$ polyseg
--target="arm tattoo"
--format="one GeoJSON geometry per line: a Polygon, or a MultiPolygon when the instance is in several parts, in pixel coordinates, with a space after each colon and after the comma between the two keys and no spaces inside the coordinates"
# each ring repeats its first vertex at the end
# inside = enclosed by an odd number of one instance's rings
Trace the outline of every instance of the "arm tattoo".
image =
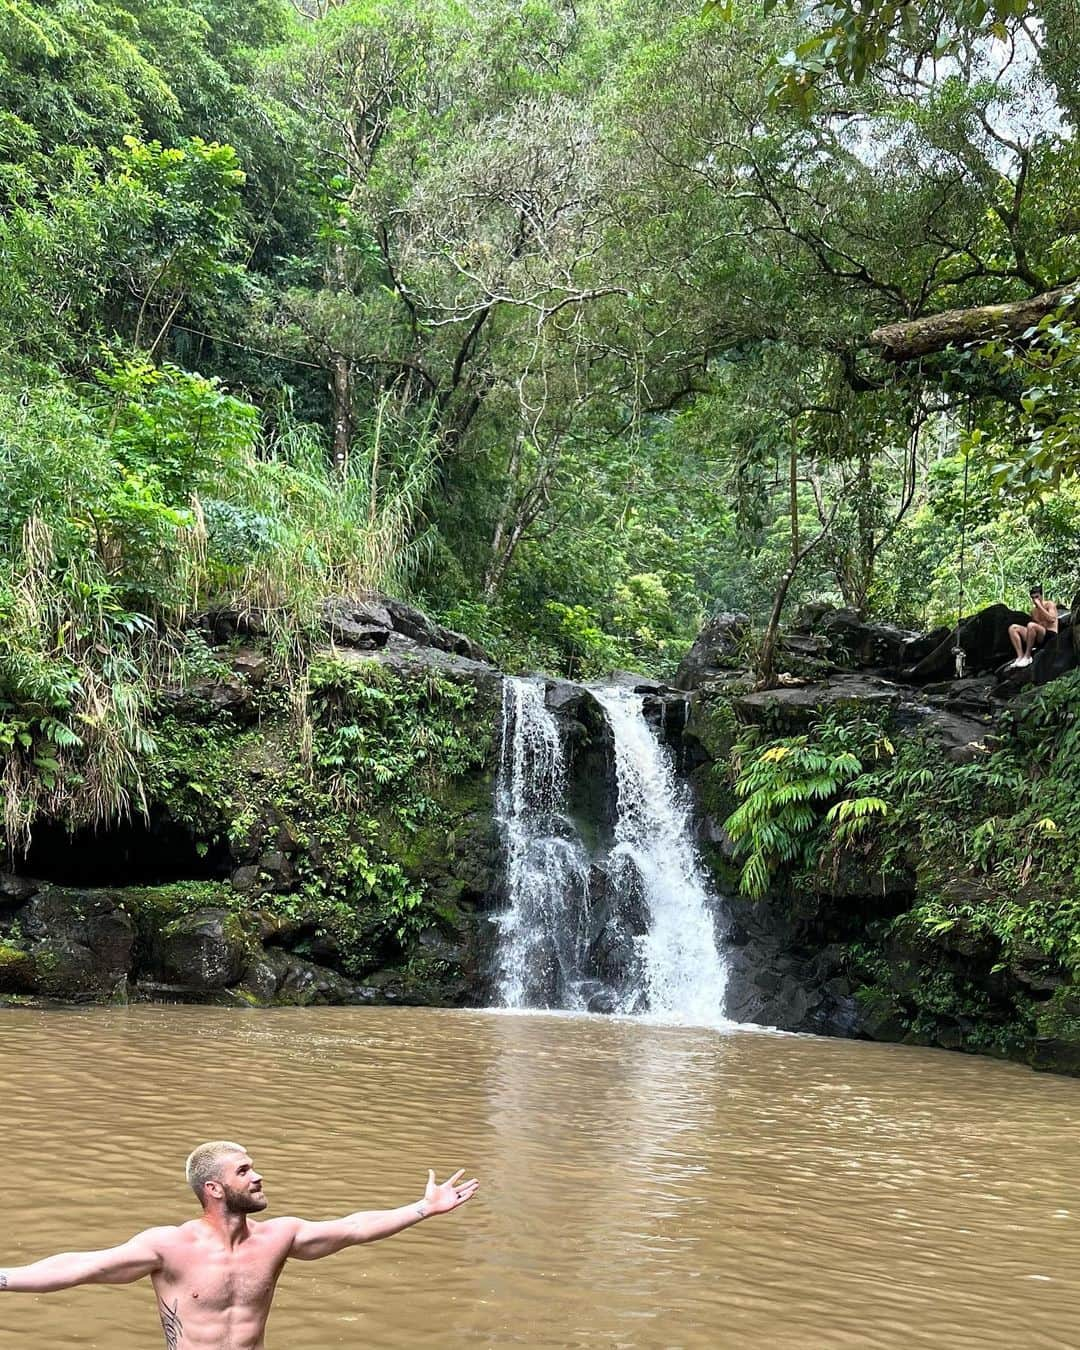
{"type": "Polygon", "coordinates": [[[6,1290],[8,1287],[8,1276],[7,1272],[0,1271],[0,1291],[6,1290]]]}
{"type": "Polygon", "coordinates": [[[178,1298],[171,1307],[163,1303],[159,1303],[159,1313],[165,1336],[166,1350],[179,1350],[183,1329],[182,1321],[178,1313],[178,1298]]]}

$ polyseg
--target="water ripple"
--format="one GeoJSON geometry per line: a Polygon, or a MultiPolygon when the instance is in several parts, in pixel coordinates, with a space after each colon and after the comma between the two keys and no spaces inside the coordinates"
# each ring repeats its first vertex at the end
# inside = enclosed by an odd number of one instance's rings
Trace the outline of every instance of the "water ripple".
{"type": "MultiPolygon", "coordinates": [[[[272,1212],[324,1216],[418,1197],[427,1167],[475,1169],[484,1187],[468,1210],[383,1243],[285,1272],[267,1344],[305,1350],[358,1344],[406,1348],[481,1346],[811,1350],[1062,1349],[1080,1344],[1080,1204],[1076,1192],[1080,1084],[982,1060],[905,1048],[655,1025],[626,1020],[368,1009],[234,1010],[138,1007],[54,1013],[9,1011],[0,1016],[0,1097],[5,1109],[6,1212],[0,1262],[14,1265],[62,1248],[106,1246],[147,1225],[182,1220],[192,1212],[181,1169],[186,1152],[203,1138],[239,1137],[264,1172],[272,1212]]],[[[0,1348],[141,1350],[158,1342],[152,1300],[145,1285],[3,1300],[0,1348]]]]}

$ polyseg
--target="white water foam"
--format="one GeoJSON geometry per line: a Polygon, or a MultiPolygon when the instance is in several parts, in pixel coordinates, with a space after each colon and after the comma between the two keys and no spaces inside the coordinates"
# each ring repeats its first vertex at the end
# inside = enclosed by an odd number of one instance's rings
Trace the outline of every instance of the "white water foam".
{"type": "Polygon", "coordinates": [[[521,679],[506,679],[503,691],[502,761],[497,793],[496,816],[504,842],[508,908],[500,917],[498,993],[503,1005],[513,1008],[540,1006],[584,1007],[576,989],[580,980],[589,861],[585,848],[565,814],[566,768],[557,721],[545,705],[543,683],[521,679]]]}
{"type": "Polygon", "coordinates": [[[728,971],[718,948],[714,918],[715,902],[693,844],[690,796],[677,779],[671,754],[646,721],[642,696],[623,688],[603,688],[592,691],[606,712],[614,734],[618,791],[618,811],[612,860],[627,859],[640,878],[649,912],[650,928],[640,941],[649,1015],[696,1024],[727,1023],[723,1010],[728,971]]]}
{"type": "Polygon", "coordinates": [[[635,939],[636,969],[627,971],[628,985],[615,993],[611,1009],[621,1013],[637,1012],[648,1020],[731,1027],[723,1012],[727,970],[717,945],[713,915],[716,905],[693,844],[689,798],[677,779],[670,752],[645,720],[642,697],[626,689],[601,688],[591,691],[604,710],[613,734],[618,800],[613,844],[605,854],[593,859],[566,812],[567,773],[558,724],[544,702],[544,684],[534,680],[507,679],[504,686],[502,759],[496,812],[505,847],[507,908],[501,916],[497,995],[505,1008],[582,1010],[587,1004],[582,990],[595,992],[599,983],[589,963],[589,866],[597,864],[623,894],[640,897],[648,928],[635,939]]]}

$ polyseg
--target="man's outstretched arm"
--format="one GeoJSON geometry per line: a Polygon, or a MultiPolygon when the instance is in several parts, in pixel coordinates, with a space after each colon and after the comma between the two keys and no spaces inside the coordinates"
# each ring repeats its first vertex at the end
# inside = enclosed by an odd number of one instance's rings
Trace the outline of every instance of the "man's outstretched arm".
{"type": "Polygon", "coordinates": [[[436,1184],[434,1172],[430,1171],[423,1199],[395,1209],[359,1212],[340,1219],[324,1222],[298,1221],[290,1252],[291,1257],[304,1260],[312,1260],[333,1254],[347,1247],[394,1235],[434,1215],[448,1213],[466,1203],[476,1192],[478,1185],[476,1178],[462,1182],[463,1171],[458,1171],[444,1183],[436,1184]]]}
{"type": "Polygon", "coordinates": [[[58,1291],[84,1284],[122,1284],[135,1282],[159,1269],[161,1260],[154,1230],[147,1231],[114,1248],[92,1252],[63,1253],[22,1267],[0,1268],[0,1291],[41,1293],[58,1291]]]}

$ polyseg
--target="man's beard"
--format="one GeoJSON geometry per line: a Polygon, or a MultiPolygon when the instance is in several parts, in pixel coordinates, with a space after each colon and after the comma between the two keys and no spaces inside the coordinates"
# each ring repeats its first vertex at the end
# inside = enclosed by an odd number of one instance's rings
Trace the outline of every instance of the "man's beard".
{"type": "Polygon", "coordinates": [[[265,1209],[269,1203],[263,1191],[255,1192],[224,1187],[224,1196],[226,1207],[229,1213],[240,1214],[247,1214],[259,1212],[265,1209]]]}

